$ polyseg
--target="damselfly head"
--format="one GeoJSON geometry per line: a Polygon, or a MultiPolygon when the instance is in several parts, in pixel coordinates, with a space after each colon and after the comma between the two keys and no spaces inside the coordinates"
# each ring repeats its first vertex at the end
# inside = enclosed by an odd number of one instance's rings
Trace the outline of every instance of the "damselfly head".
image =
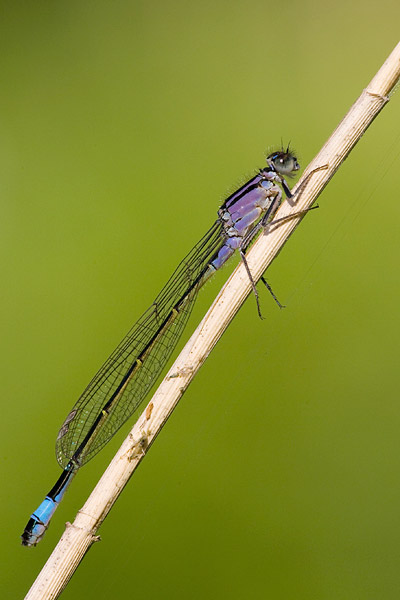
{"type": "Polygon", "coordinates": [[[299,170],[300,166],[294,153],[290,150],[288,145],[286,150],[281,150],[273,152],[267,156],[267,163],[272,169],[278,173],[287,177],[293,176],[295,171],[299,170]]]}

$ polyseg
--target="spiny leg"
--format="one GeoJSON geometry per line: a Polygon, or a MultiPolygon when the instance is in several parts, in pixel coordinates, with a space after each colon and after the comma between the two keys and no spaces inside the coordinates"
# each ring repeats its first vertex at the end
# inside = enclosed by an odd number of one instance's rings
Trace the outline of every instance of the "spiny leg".
{"type": "Polygon", "coordinates": [[[311,207],[285,216],[275,220],[269,222],[267,226],[268,227],[282,223],[293,218],[299,217],[304,215],[310,211],[319,208],[319,204],[311,207]]]}
{"type": "MultiPolygon", "coordinates": [[[[240,254],[250,281],[256,300],[258,314],[261,319],[264,319],[261,312],[258,293],[255,282],[251,274],[245,255],[245,251],[257,232],[261,229],[266,230],[269,226],[281,223],[292,218],[303,215],[310,211],[320,207],[317,205],[306,209],[270,222],[266,223],[261,220],[249,233],[244,240],[243,246],[240,250],[240,254]]],[[[285,308],[280,302],[274,293],[271,287],[262,275],[260,279],[274,299],[280,309],[285,308]]]]}
{"type": "MultiPolygon", "coordinates": [[[[245,252],[242,248],[239,251],[251,284],[253,292],[255,296],[257,305],[257,309],[259,317],[263,320],[264,318],[262,315],[260,307],[258,290],[257,290],[255,282],[253,278],[245,256],[245,252]]],[[[270,293],[280,309],[285,308],[285,306],[281,304],[276,296],[273,291],[271,287],[263,276],[259,279],[262,281],[270,293]]]]}
{"type": "Polygon", "coordinates": [[[285,305],[282,305],[274,293],[271,287],[263,276],[261,276],[260,279],[260,281],[262,281],[270,293],[280,309],[286,308],[285,307],[285,305]]]}
{"type": "Polygon", "coordinates": [[[265,319],[262,315],[259,302],[259,297],[255,282],[250,271],[245,255],[244,251],[241,249],[239,249],[240,255],[244,265],[251,284],[252,289],[255,296],[257,307],[258,314],[261,320],[265,319]]]}
{"type": "MultiPolygon", "coordinates": [[[[310,211],[320,207],[318,205],[302,210],[290,215],[272,221],[266,225],[263,225],[264,231],[269,226],[281,223],[292,218],[303,215],[310,211]]],[[[262,281],[268,290],[279,307],[280,309],[285,308],[285,305],[282,305],[274,293],[271,287],[263,276],[261,276],[260,281],[262,281]]]]}

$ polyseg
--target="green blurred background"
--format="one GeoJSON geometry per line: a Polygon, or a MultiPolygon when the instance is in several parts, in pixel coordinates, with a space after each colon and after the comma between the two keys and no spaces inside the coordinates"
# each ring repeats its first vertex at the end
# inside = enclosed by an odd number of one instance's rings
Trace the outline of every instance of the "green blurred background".
{"type": "MultiPolygon", "coordinates": [[[[29,550],[18,545],[26,521],[60,473],[54,454],[54,441],[61,423],[96,370],[155,296],[181,258],[212,224],[221,200],[264,163],[265,152],[290,140],[305,167],[398,42],[399,0],[381,0],[379,7],[363,2],[182,2],[84,2],[1,3],[1,200],[3,416],[1,446],[2,491],[1,598],[22,598],[54,547],[66,521],[73,519],[132,423],[79,473],[39,547],[29,550]]],[[[395,95],[321,196],[319,209],[305,219],[268,272],[268,279],[287,310],[279,311],[267,293],[261,292],[265,321],[258,320],[254,299],[249,299],[221,340],[102,527],[102,541],[90,551],[64,593],[64,599],[155,598],[398,599],[400,584],[400,413],[398,397],[400,182],[399,94],[395,95]]],[[[236,258],[201,292],[185,341],[234,267],[236,258]]]]}

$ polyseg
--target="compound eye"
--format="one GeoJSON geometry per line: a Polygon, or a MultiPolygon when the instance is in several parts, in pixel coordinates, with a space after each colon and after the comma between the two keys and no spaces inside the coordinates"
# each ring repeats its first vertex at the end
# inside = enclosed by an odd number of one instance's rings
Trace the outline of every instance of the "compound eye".
{"type": "Polygon", "coordinates": [[[269,155],[267,159],[268,162],[272,163],[277,173],[287,176],[290,175],[295,171],[299,169],[300,167],[295,156],[288,152],[275,152],[269,155]]]}
{"type": "Polygon", "coordinates": [[[289,156],[286,158],[280,158],[279,161],[279,169],[281,173],[287,174],[292,172],[296,169],[297,161],[295,157],[289,156]]]}

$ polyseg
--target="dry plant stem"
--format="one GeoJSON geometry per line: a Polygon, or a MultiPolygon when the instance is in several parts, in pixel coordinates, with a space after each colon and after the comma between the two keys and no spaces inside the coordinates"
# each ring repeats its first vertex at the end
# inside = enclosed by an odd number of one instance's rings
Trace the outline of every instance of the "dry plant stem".
{"type": "MultiPolygon", "coordinates": [[[[72,525],[68,523],[65,533],[25,598],[45,600],[57,598],[67,583],[92,543],[98,539],[95,534],[118,496],[173,410],[195,375],[250,292],[252,286],[241,262],[218,295],[212,306],[181,353],[126,439],[72,525]]],[[[276,218],[281,218],[309,208],[343,161],[388,100],[389,95],[400,76],[400,47],[399,43],[308,168],[297,186],[301,190],[296,203],[285,200],[276,218]],[[312,170],[323,167],[317,171],[312,170]]],[[[268,235],[261,235],[246,256],[253,278],[258,280],[280,250],[299,222],[300,216],[269,227],[268,235]]]]}

